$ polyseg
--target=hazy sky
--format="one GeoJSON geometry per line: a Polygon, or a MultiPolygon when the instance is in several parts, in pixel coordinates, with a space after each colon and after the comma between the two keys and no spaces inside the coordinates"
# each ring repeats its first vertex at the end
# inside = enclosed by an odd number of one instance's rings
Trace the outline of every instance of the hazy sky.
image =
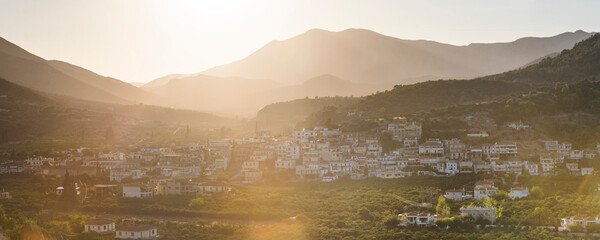
{"type": "Polygon", "coordinates": [[[63,60],[86,68],[98,73],[130,82],[136,81],[145,82],[170,73],[193,73],[243,58],[270,41],[276,39],[285,39],[314,28],[338,31],[350,28],[367,28],[383,34],[405,39],[424,39],[460,45],[476,42],[490,42],[511,41],[523,36],[551,36],[567,31],[583,30],[588,31],[600,31],[600,1],[561,1],[545,0],[483,1],[479,0],[399,1],[302,0],[294,1],[290,0],[194,1],[104,0],[92,1],[0,0],[0,36],[43,58],[63,60]]]}

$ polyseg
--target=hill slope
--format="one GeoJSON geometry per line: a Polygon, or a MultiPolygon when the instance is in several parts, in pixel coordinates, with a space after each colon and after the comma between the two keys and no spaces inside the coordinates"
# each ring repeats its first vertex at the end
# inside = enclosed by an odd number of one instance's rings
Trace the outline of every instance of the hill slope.
{"type": "Polygon", "coordinates": [[[123,104],[140,102],[157,104],[160,101],[153,95],[131,85],[115,79],[101,76],[83,68],[65,62],[57,61],[49,61],[32,54],[14,44],[4,39],[0,38],[0,76],[10,81],[29,88],[40,91],[74,97],[87,100],[112,103],[119,103],[123,104]]]}
{"type": "MultiPolygon", "coordinates": [[[[575,45],[574,49],[562,51],[558,56],[546,58],[536,64],[520,69],[500,74],[492,75],[471,80],[448,80],[432,81],[410,85],[397,85],[391,90],[363,97],[359,102],[351,104],[337,104],[343,106],[337,113],[342,120],[347,112],[361,112],[363,117],[396,116],[408,114],[423,110],[429,110],[458,104],[489,101],[494,98],[516,95],[540,88],[554,87],[556,82],[568,82],[573,83],[588,79],[596,79],[600,73],[600,34],[596,34],[591,37],[575,45]]],[[[279,113],[269,108],[269,115],[260,115],[271,106],[259,111],[259,118],[267,121],[271,118],[283,118],[287,113],[283,111],[279,113]]],[[[278,109],[286,109],[286,103],[278,105],[278,109]]],[[[318,106],[309,99],[306,105],[318,106]]],[[[315,119],[314,122],[324,122],[324,119],[315,119]]],[[[292,103],[287,103],[291,107],[292,103]]]]}
{"type": "Polygon", "coordinates": [[[114,139],[128,143],[152,136],[159,137],[162,131],[162,135],[173,136],[173,129],[169,130],[165,129],[187,125],[195,126],[220,123],[227,120],[210,114],[198,112],[143,105],[126,105],[96,102],[49,94],[35,91],[13,83],[0,78],[0,149],[4,143],[23,143],[29,146],[31,142],[22,141],[44,141],[59,145],[64,143],[70,146],[81,144],[85,139],[86,143],[95,142],[101,142],[106,140],[107,131],[114,132],[114,139]]]}
{"type": "Polygon", "coordinates": [[[207,70],[204,74],[216,76],[236,76],[260,79],[271,79],[289,84],[298,83],[315,76],[330,74],[355,82],[383,82],[403,84],[403,79],[434,75],[440,78],[470,78],[499,73],[518,68],[538,58],[570,48],[577,42],[587,38],[592,34],[581,31],[564,33],[553,37],[538,38],[528,37],[507,43],[473,44],[466,46],[457,46],[430,41],[418,40],[405,40],[382,35],[372,31],[360,29],[350,29],[339,32],[331,32],[318,29],[314,29],[305,33],[284,41],[272,41],[244,59],[207,70]]]}

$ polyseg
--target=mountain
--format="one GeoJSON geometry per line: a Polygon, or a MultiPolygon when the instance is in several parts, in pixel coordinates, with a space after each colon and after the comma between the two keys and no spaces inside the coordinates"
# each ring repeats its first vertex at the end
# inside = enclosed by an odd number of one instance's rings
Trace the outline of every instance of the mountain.
{"type": "Polygon", "coordinates": [[[139,82],[131,82],[128,84],[130,84],[136,87],[141,87],[145,85],[147,83],[139,82]]]}
{"type": "MultiPolygon", "coordinates": [[[[360,117],[367,118],[386,116],[398,116],[461,104],[482,104],[498,98],[504,98],[510,96],[517,96],[532,91],[545,91],[545,89],[554,89],[557,83],[563,83],[575,84],[585,80],[595,81],[600,75],[600,34],[595,34],[587,39],[578,43],[570,50],[564,50],[557,56],[544,58],[536,64],[508,72],[467,80],[447,80],[431,81],[409,85],[396,85],[393,89],[363,97],[354,103],[339,102],[334,105],[324,105],[336,107],[338,109],[328,109],[328,116],[336,113],[338,119],[346,119],[347,113],[360,113],[360,117]]],[[[298,103],[288,102],[278,104],[276,109],[272,106],[267,106],[259,112],[258,119],[267,122],[284,119],[289,114],[286,110],[298,103]]],[[[313,124],[320,124],[327,121],[327,119],[318,119],[319,114],[313,114],[313,124]]],[[[317,100],[308,99],[303,105],[320,106],[316,103],[309,103],[317,100]]]]}
{"type": "Polygon", "coordinates": [[[358,83],[342,79],[336,76],[326,74],[306,80],[300,84],[275,88],[252,95],[246,102],[253,103],[259,108],[273,103],[309,97],[324,97],[347,96],[363,96],[371,94],[381,89],[385,89],[391,87],[391,85],[387,84],[358,83]]]}
{"type": "Polygon", "coordinates": [[[166,84],[170,82],[169,81],[173,79],[177,79],[193,77],[200,75],[201,74],[170,74],[153,80],[145,84],[143,84],[143,87],[147,88],[158,87],[166,84]]]}
{"type": "Polygon", "coordinates": [[[362,96],[370,94],[378,90],[392,87],[388,84],[356,83],[327,74],[309,79],[299,84],[283,86],[277,82],[266,80],[260,80],[232,77],[223,78],[197,74],[192,76],[174,75],[161,78],[144,85],[143,89],[165,98],[169,105],[205,111],[217,111],[232,114],[240,114],[253,115],[261,108],[272,103],[308,97],[349,96],[362,96]]]}
{"type": "Polygon", "coordinates": [[[141,102],[151,104],[161,103],[154,95],[144,91],[132,85],[113,78],[101,76],[88,70],[65,62],[53,60],[49,61],[32,54],[0,37],[0,76],[20,85],[36,90],[51,93],[74,97],[87,100],[113,103],[126,104],[137,103],[141,102]]]}
{"type": "Polygon", "coordinates": [[[595,34],[589,38],[576,44],[572,49],[564,50],[558,55],[554,57],[548,57],[543,59],[536,64],[524,68],[486,77],[486,79],[507,81],[525,83],[544,86],[551,86],[558,82],[568,82],[572,83],[587,79],[594,79],[600,76],[600,34],[595,34]]]}
{"type": "Polygon", "coordinates": [[[354,82],[384,82],[398,84],[405,84],[404,79],[434,76],[447,79],[470,78],[499,73],[518,68],[538,58],[570,48],[577,42],[587,38],[592,34],[581,31],[563,33],[552,37],[529,37],[506,43],[477,43],[466,46],[458,46],[423,40],[405,40],[387,36],[369,30],[359,29],[349,29],[339,32],[332,32],[318,29],[314,29],[287,40],[270,42],[252,54],[241,60],[204,71],[203,74],[222,77],[231,76],[259,79],[271,79],[290,84],[296,84],[310,78],[324,74],[330,74],[354,82]]]}
{"type": "Polygon", "coordinates": [[[191,109],[200,109],[204,111],[216,111],[237,114],[253,113],[259,108],[249,96],[282,86],[279,83],[268,80],[260,80],[235,77],[216,77],[199,74],[194,75],[177,77],[166,77],[146,84],[143,88],[148,91],[164,98],[168,105],[191,109]]]}
{"type": "Polygon", "coordinates": [[[158,139],[172,139],[174,129],[169,128],[184,128],[185,126],[200,127],[219,125],[229,120],[213,115],[199,112],[144,105],[125,105],[90,101],[58,95],[39,92],[16,84],[0,78],[0,149],[3,143],[11,142],[11,144],[22,142],[31,148],[31,141],[42,142],[50,142],[51,148],[65,143],[70,146],[77,146],[81,144],[83,134],[87,144],[91,141],[98,142],[105,140],[106,132],[110,129],[119,139],[130,143],[154,136],[158,139]]]}

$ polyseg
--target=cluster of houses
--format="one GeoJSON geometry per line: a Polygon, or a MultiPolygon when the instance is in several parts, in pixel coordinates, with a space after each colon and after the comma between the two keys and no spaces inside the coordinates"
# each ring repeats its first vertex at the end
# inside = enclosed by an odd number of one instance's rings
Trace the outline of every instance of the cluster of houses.
{"type": "Polygon", "coordinates": [[[88,221],[84,225],[84,232],[95,232],[101,234],[114,234],[116,239],[158,239],[159,237],[157,228],[153,226],[147,225],[136,225],[124,226],[117,228],[115,226],[115,222],[107,219],[96,219],[88,221]]]}
{"type": "MultiPolygon", "coordinates": [[[[474,199],[475,200],[484,200],[485,198],[492,197],[497,193],[498,189],[495,185],[493,179],[487,179],[476,182],[473,188],[473,191],[469,191],[464,189],[454,189],[446,190],[444,196],[446,199],[450,199],[456,201],[462,201],[474,199]]],[[[529,196],[529,188],[520,186],[516,186],[511,188],[509,195],[510,199],[518,199],[523,198],[529,196]]]]}
{"type": "MultiPolygon", "coordinates": [[[[575,175],[596,174],[593,167],[582,164],[583,160],[596,158],[600,149],[573,150],[571,144],[545,140],[543,152],[539,153],[539,161],[524,161],[517,142],[501,141],[491,144],[469,145],[458,139],[422,139],[422,123],[400,119],[385,125],[386,130],[400,146],[384,153],[380,134],[345,133],[340,130],[321,127],[293,131],[289,137],[274,138],[267,132],[259,132],[252,138],[215,140],[206,143],[154,148],[142,147],[130,152],[83,154],[85,148],[55,153],[53,158],[36,156],[23,161],[6,161],[0,164],[0,174],[27,172],[51,175],[99,175],[108,176],[110,182],[124,184],[120,193],[122,197],[146,198],[156,195],[185,194],[205,195],[229,191],[229,187],[221,181],[217,181],[218,176],[226,173],[228,182],[238,184],[258,182],[264,179],[264,171],[287,173],[299,181],[333,181],[346,176],[353,179],[372,178],[399,178],[416,175],[450,176],[461,173],[485,173],[497,175],[515,174],[546,175],[556,174],[559,169],[565,169],[575,175]],[[126,184],[140,179],[147,179],[146,184],[126,184]]],[[[483,196],[493,195],[498,189],[491,185],[474,186],[472,192],[461,189],[450,190],[446,193],[449,199],[463,200],[471,198],[479,199],[483,196]]],[[[528,189],[516,188],[511,189],[511,197],[518,198],[528,194],[528,189]]],[[[507,124],[512,128],[519,130],[527,128],[521,121],[507,124]]],[[[108,186],[95,186],[113,194],[120,194],[108,186]]],[[[475,131],[474,136],[487,137],[487,131],[475,131]]]]}

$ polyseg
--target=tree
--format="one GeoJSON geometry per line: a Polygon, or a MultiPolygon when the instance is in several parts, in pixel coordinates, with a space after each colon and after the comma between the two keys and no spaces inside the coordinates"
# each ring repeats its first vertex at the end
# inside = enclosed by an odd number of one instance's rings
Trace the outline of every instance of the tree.
{"type": "Polygon", "coordinates": [[[390,228],[392,228],[398,226],[400,222],[398,218],[399,217],[395,215],[391,215],[391,216],[386,217],[383,223],[384,223],[384,225],[390,228]]]}
{"type": "Polygon", "coordinates": [[[550,226],[555,225],[554,217],[551,211],[551,210],[546,207],[536,207],[533,212],[526,217],[526,220],[529,224],[539,226],[550,226]]]}
{"type": "Polygon", "coordinates": [[[77,204],[76,195],[77,195],[75,187],[75,182],[73,178],[69,175],[68,171],[67,171],[64,176],[63,183],[63,192],[59,199],[59,203],[58,201],[59,206],[63,209],[70,209],[74,208],[77,204]]]}
{"type": "Polygon", "coordinates": [[[509,193],[505,191],[501,190],[499,190],[499,192],[498,190],[494,196],[495,199],[498,200],[505,200],[510,198],[509,193]]]}
{"type": "Polygon", "coordinates": [[[495,209],[495,216],[497,219],[502,217],[503,208],[501,203],[503,203],[503,201],[502,200],[499,204],[495,199],[493,199],[490,197],[486,197],[484,201],[483,202],[484,207],[494,207],[495,209]]]}
{"type": "Polygon", "coordinates": [[[193,209],[199,209],[203,207],[205,203],[204,199],[202,198],[194,198],[196,199],[192,199],[189,203],[188,206],[193,209]]]}
{"type": "Polygon", "coordinates": [[[579,224],[573,223],[572,223],[568,225],[569,230],[572,232],[582,232],[584,231],[584,227],[579,224]]]}
{"type": "Polygon", "coordinates": [[[530,196],[534,199],[540,200],[543,199],[544,195],[544,193],[542,189],[538,186],[534,186],[530,191],[530,196]]]}
{"type": "Polygon", "coordinates": [[[221,172],[217,175],[216,180],[220,182],[225,182],[229,180],[229,175],[225,174],[227,173],[221,172]]]}
{"type": "Polygon", "coordinates": [[[370,213],[372,212],[367,209],[368,208],[362,207],[363,208],[359,209],[357,213],[359,218],[365,220],[371,220],[373,219],[373,215],[370,213]]]}
{"type": "Polygon", "coordinates": [[[436,208],[436,214],[439,215],[449,215],[450,213],[450,207],[446,202],[446,200],[444,196],[439,196],[438,198],[438,202],[436,208]]]}

